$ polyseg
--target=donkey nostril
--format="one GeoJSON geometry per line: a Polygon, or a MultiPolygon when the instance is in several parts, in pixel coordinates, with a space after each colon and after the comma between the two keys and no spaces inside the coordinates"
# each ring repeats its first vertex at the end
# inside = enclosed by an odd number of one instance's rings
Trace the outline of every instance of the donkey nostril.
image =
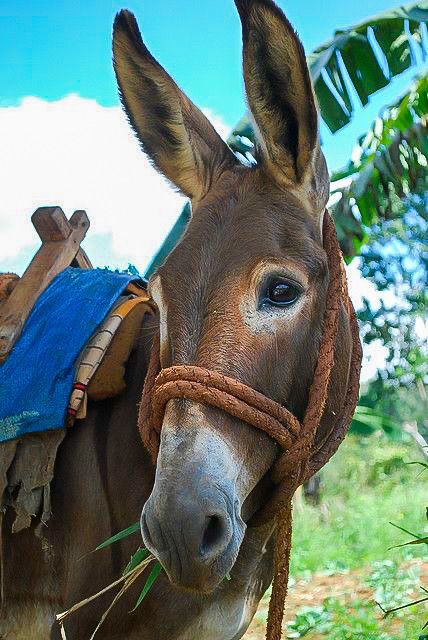
{"type": "Polygon", "coordinates": [[[222,547],[223,547],[227,531],[227,527],[225,521],[220,517],[216,515],[213,515],[206,518],[206,524],[200,550],[203,557],[211,556],[222,547]]]}

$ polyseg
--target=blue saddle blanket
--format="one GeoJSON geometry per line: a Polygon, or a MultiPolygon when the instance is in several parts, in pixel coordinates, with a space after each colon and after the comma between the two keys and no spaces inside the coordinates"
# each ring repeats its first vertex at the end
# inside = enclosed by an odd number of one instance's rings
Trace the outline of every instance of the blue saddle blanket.
{"type": "Polygon", "coordinates": [[[60,428],[64,426],[68,402],[74,381],[76,361],[87,342],[112,308],[131,280],[137,280],[136,276],[123,273],[117,273],[104,269],[84,270],[70,267],[59,274],[39,298],[26,322],[20,337],[7,359],[0,367],[0,441],[10,440],[27,433],[60,428]]]}

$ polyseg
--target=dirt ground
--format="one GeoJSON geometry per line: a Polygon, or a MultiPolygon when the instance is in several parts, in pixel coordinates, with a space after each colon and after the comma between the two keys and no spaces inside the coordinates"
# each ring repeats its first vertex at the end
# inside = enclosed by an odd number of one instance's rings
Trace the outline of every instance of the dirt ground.
{"type": "MultiPolygon", "coordinates": [[[[336,598],[342,602],[354,600],[373,600],[373,591],[365,584],[364,580],[369,573],[369,569],[358,569],[345,574],[328,576],[324,575],[314,575],[309,581],[301,580],[296,582],[289,592],[286,602],[284,621],[284,630],[287,621],[293,620],[296,612],[304,606],[320,606],[326,598],[336,598]]],[[[269,601],[267,596],[261,602],[249,629],[245,635],[243,640],[264,640],[265,634],[265,624],[269,601]]],[[[428,583],[428,562],[416,560],[410,564],[417,564],[420,568],[421,583],[428,583]]],[[[325,640],[327,636],[314,633],[308,633],[308,640],[325,640]]],[[[379,610],[379,620],[383,615],[379,610]]],[[[410,566],[409,562],[402,566],[410,566]]],[[[418,597],[421,597],[419,592],[418,597]]]]}

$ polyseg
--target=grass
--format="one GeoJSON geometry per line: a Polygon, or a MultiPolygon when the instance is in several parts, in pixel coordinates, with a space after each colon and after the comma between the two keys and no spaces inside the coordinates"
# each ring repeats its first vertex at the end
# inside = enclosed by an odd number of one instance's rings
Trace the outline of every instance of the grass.
{"type": "Polygon", "coordinates": [[[388,550],[392,546],[408,541],[411,537],[389,525],[390,521],[421,534],[427,533],[427,522],[425,513],[428,473],[421,473],[417,466],[405,464],[420,457],[420,453],[410,445],[393,443],[384,437],[374,436],[359,441],[350,435],[338,453],[323,471],[323,503],[321,508],[305,505],[302,511],[295,510],[291,571],[293,575],[326,570],[336,567],[352,569],[367,565],[385,558],[400,561],[426,554],[427,550],[425,545],[388,550]]]}
{"type": "MultiPolygon", "coordinates": [[[[56,615],[56,619],[60,627],[61,639],[67,640],[66,631],[64,625],[66,618],[75,613],[81,608],[111,590],[120,586],[107,609],[105,610],[97,624],[89,640],[93,640],[111,611],[117,602],[143,573],[149,564],[153,563],[151,570],[146,580],[135,605],[131,612],[136,610],[141,604],[150,590],[162,570],[162,566],[146,548],[140,546],[132,556],[123,571],[122,576],[105,587],[100,591],[76,603],[66,611],[56,615]]],[[[93,552],[100,551],[113,544],[140,531],[140,526],[139,521],[113,535],[98,545],[93,552]]]]}
{"type": "MultiPolygon", "coordinates": [[[[384,618],[378,603],[386,610],[425,596],[420,589],[420,569],[424,571],[422,581],[427,588],[428,549],[426,544],[390,548],[413,539],[410,535],[392,526],[391,521],[422,537],[428,533],[426,513],[428,472],[418,465],[405,464],[422,458],[412,442],[394,442],[382,435],[374,435],[364,439],[348,436],[338,453],[323,471],[322,504],[316,507],[305,504],[294,509],[294,521],[290,595],[286,607],[284,637],[319,640],[428,640],[428,630],[421,630],[428,617],[426,605],[401,610],[384,618]]],[[[263,640],[269,592],[263,600],[245,640],[263,640]]]]}

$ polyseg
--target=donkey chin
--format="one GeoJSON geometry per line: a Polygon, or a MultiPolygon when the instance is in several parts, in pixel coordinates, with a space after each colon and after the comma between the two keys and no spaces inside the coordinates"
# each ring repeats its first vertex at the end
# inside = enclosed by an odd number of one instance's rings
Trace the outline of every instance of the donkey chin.
{"type": "Polygon", "coordinates": [[[153,490],[144,507],[141,518],[141,527],[144,544],[160,561],[173,585],[181,589],[206,594],[215,590],[226,577],[235,563],[247,527],[241,516],[241,508],[247,492],[244,474],[231,446],[219,432],[200,421],[194,425],[197,412],[193,410],[177,422],[175,412],[167,411],[164,421],[153,490]]]}

